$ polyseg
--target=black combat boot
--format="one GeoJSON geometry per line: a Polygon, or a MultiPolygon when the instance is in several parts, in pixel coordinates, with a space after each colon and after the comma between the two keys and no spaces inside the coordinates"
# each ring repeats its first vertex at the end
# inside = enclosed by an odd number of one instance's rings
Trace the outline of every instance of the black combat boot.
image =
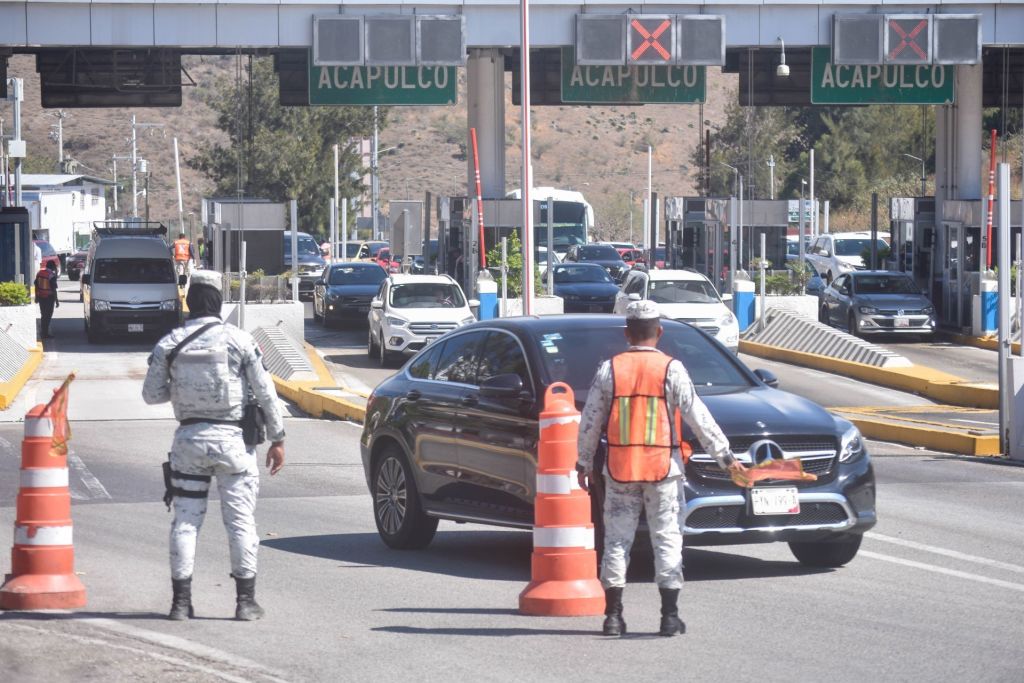
{"type": "Polygon", "coordinates": [[[252,621],[257,620],[263,617],[265,613],[263,609],[255,600],[255,586],[256,576],[248,578],[242,578],[234,577],[236,584],[236,620],[247,621],[252,621]]]}
{"type": "Polygon", "coordinates": [[[623,587],[610,587],[605,589],[606,605],[605,613],[606,617],[603,624],[603,635],[610,636],[620,636],[626,633],[626,624],[622,617],[623,606],[622,601],[623,587]]]}
{"type": "Polygon", "coordinates": [[[172,579],[173,596],[171,609],[168,615],[168,619],[178,621],[185,620],[194,617],[194,611],[191,602],[191,587],[192,577],[184,579],[172,579]]]}
{"type": "Polygon", "coordinates": [[[668,637],[685,633],[685,623],[679,619],[677,604],[678,597],[680,590],[676,589],[659,588],[661,599],[661,621],[659,635],[668,637]]]}

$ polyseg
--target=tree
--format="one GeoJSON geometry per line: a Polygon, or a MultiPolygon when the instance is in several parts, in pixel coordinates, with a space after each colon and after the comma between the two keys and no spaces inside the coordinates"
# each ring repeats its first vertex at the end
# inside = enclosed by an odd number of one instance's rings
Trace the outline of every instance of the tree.
{"type": "MultiPolygon", "coordinates": [[[[197,155],[186,160],[190,166],[206,174],[216,185],[216,192],[221,196],[236,197],[240,185],[245,196],[280,201],[297,199],[299,208],[299,225],[303,231],[322,236],[329,232],[329,201],[333,196],[333,143],[341,144],[339,179],[340,195],[344,200],[362,195],[361,180],[351,180],[350,175],[354,170],[360,179],[365,173],[360,157],[346,140],[371,136],[373,129],[373,107],[284,107],[279,102],[277,78],[270,57],[251,60],[251,92],[246,78],[220,78],[203,99],[217,114],[217,127],[227,135],[229,143],[214,142],[203,146],[197,155]]],[[[388,111],[380,107],[379,126],[385,126],[388,111]]]]}

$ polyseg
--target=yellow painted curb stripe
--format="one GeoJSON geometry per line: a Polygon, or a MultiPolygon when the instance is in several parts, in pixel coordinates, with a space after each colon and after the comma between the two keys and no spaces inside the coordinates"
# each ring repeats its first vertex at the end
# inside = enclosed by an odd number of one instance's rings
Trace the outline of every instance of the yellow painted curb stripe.
{"type": "Polygon", "coordinates": [[[43,356],[43,348],[38,344],[36,349],[30,351],[27,359],[18,372],[10,381],[0,383],[0,410],[9,408],[13,403],[19,393],[41,363],[43,356]]]}
{"type": "Polygon", "coordinates": [[[895,442],[937,450],[976,456],[990,456],[1001,455],[998,435],[979,436],[930,428],[924,428],[866,419],[848,415],[851,422],[855,424],[864,436],[872,439],[895,442]]]}
{"type": "MultiPolygon", "coordinates": [[[[998,337],[977,337],[949,332],[940,333],[943,338],[961,345],[967,345],[990,350],[998,350],[998,337]]],[[[1020,353],[1020,342],[1011,342],[1011,349],[1014,354],[1020,353]]]]}
{"type": "Polygon", "coordinates": [[[290,381],[274,376],[273,379],[279,395],[295,404],[304,412],[313,417],[319,418],[326,414],[340,418],[360,422],[364,421],[366,411],[365,407],[355,404],[338,397],[332,396],[316,391],[313,387],[290,381]]]}

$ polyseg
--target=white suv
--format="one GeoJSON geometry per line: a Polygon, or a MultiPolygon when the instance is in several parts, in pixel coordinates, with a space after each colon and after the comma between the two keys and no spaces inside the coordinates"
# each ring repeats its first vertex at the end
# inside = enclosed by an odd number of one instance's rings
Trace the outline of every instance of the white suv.
{"type": "Polygon", "coordinates": [[[662,317],[689,323],[705,331],[735,353],[738,349],[739,333],[737,320],[709,280],[701,274],[687,270],[664,270],[656,269],[648,272],[630,271],[615,301],[613,313],[624,314],[630,301],[645,299],[657,304],[662,317]]]}
{"type": "Polygon", "coordinates": [[[401,354],[412,355],[441,335],[475,321],[469,305],[478,305],[475,301],[467,301],[459,284],[450,276],[395,274],[385,279],[372,302],[368,318],[368,356],[377,358],[382,366],[388,365],[391,359],[401,354]]]}
{"type": "MultiPolygon", "coordinates": [[[[871,247],[871,232],[861,232],[835,233],[819,235],[813,242],[805,255],[818,274],[829,283],[840,275],[856,270],[862,270],[866,267],[861,255],[871,247]]],[[[888,249],[888,244],[880,232],[877,244],[877,250],[888,249]]]]}

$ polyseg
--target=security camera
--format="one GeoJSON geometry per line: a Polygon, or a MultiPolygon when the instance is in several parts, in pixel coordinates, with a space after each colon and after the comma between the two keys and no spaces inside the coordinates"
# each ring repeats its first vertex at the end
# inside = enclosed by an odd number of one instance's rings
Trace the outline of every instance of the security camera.
{"type": "Polygon", "coordinates": [[[784,63],[780,63],[777,67],[776,72],[776,77],[790,77],[790,67],[784,63]]]}

